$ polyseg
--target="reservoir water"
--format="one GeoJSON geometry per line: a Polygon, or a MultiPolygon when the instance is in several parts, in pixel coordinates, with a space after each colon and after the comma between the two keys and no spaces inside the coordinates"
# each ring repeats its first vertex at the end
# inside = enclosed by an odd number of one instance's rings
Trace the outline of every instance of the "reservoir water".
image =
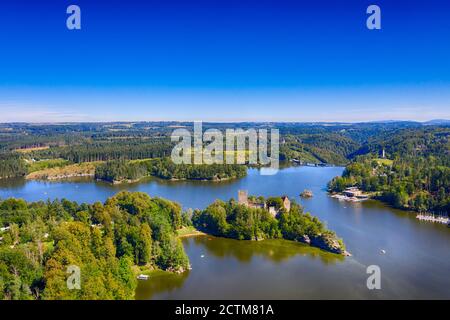
{"type": "Polygon", "coordinates": [[[247,189],[249,194],[268,196],[286,195],[302,204],[305,209],[322,220],[343,239],[352,257],[341,257],[301,244],[280,240],[268,240],[260,242],[241,241],[203,236],[184,238],[183,242],[193,268],[190,272],[179,275],[163,273],[156,274],[147,281],[140,281],[136,294],[137,299],[318,299],[336,299],[361,298],[374,299],[427,298],[450,299],[450,229],[443,225],[419,221],[413,213],[393,209],[376,201],[357,203],[344,202],[329,197],[326,192],[326,184],[333,177],[341,174],[343,167],[289,167],[281,170],[274,176],[260,176],[258,169],[250,169],[247,177],[239,180],[222,182],[209,182],[167,181],[151,179],[134,184],[117,186],[85,179],[52,182],[17,179],[0,181],[0,198],[15,197],[33,201],[62,198],[84,202],[102,201],[121,190],[141,191],[178,202],[185,208],[203,208],[216,199],[226,200],[237,197],[238,189],[247,189]],[[381,290],[369,290],[365,284],[369,275],[366,271],[369,265],[378,265],[381,271],[381,290]],[[299,194],[305,189],[313,190],[314,197],[306,200],[300,199],[299,194]]]}

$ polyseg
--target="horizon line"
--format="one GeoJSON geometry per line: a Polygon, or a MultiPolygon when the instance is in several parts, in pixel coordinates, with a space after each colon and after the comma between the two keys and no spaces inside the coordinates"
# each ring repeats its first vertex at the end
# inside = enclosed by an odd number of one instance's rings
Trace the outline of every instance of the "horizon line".
{"type": "Polygon", "coordinates": [[[0,122],[0,125],[17,124],[62,125],[67,124],[90,124],[88,123],[96,124],[119,123],[155,123],[159,122],[178,123],[193,123],[197,122],[208,123],[275,123],[308,124],[357,124],[380,123],[395,123],[406,122],[415,123],[444,122],[450,122],[450,118],[448,119],[444,118],[440,119],[432,118],[434,119],[420,121],[418,120],[408,120],[404,119],[394,120],[387,119],[387,120],[347,121],[296,121],[275,121],[253,120],[212,120],[203,121],[197,120],[135,120],[137,121],[129,120],[107,120],[103,121],[99,120],[87,121],[19,121],[12,121],[0,122]]]}

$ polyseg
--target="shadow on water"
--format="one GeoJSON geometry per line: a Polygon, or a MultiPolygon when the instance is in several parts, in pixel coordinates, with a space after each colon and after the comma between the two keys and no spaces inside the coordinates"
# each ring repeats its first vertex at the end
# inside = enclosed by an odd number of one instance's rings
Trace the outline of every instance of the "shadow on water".
{"type": "Polygon", "coordinates": [[[135,299],[140,300],[151,299],[155,295],[161,293],[170,293],[174,291],[183,287],[185,281],[189,276],[189,271],[185,272],[181,274],[177,274],[163,271],[156,271],[151,274],[148,281],[138,281],[138,287],[136,291],[135,299]]]}

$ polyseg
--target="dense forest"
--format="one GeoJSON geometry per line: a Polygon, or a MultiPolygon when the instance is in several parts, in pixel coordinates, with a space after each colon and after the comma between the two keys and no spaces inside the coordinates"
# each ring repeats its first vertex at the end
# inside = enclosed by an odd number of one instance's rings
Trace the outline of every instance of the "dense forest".
{"type": "Polygon", "coordinates": [[[99,161],[120,160],[124,159],[129,160],[164,157],[170,156],[171,151],[173,146],[170,142],[158,140],[138,140],[140,141],[114,142],[102,142],[90,143],[68,147],[56,147],[34,153],[38,159],[59,158],[65,159],[75,163],[99,161]]]}
{"type": "Polygon", "coordinates": [[[4,227],[0,235],[0,299],[133,299],[136,286],[136,270],[157,268],[181,272],[190,266],[181,243],[175,232],[187,221],[181,212],[180,206],[167,200],[149,197],[146,193],[121,192],[110,198],[103,204],[80,204],[66,200],[28,203],[23,200],[9,199],[0,202],[0,227],[4,227]],[[81,290],[69,290],[66,282],[68,266],[79,266],[81,274],[81,290]]]}
{"type": "MultiPolygon", "coordinates": [[[[0,178],[15,176],[23,176],[30,172],[30,166],[35,162],[60,159],[73,163],[121,160],[136,160],[169,157],[174,144],[169,137],[175,128],[183,128],[193,131],[193,124],[182,122],[149,122],[127,123],[81,123],[46,125],[24,124],[0,124],[0,178]]],[[[345,165],[357,156],[380,151],[384,147],[387,153],[393,155],[399,143],[408,138],[415,145],[422,137],[420,133],[424,131],[445,131],[449,125],[433,126],[415,122],[387,122],[385,123],[358,123],[354,124],[332,123],[203,123],[203,130],[214,128],[223,131],[227,129],[271,129],[276,128],[280,130],[280,160],[301,163],[321,163],[339,165],[345,165]],[[407,132],[406,136],[402,137],[402,132],[407,132]],[[415,131],[419,136],[414,136],[415,131]]],[[[424,141],[430,146],[434,145],[435,150],[443,147],[439,144],[430,144],[434,141],[424,141]]],[[[415,153],[421,155],[420,149],[415,153]]]]}
{"type": "Polygon", "coordinates": [[[115,161],[110,161],[97,166],[95,172],[95,178],[111,182],[118,182],[126,180],[136,180],[150,175],[165,179],[192,180],[219,180],[244,177],[247,172],[245,166],[239,165],[217,164],[208,165],[204,164],[200,165],[178,164],[174,164],[169,157],[161,159],[156,159],[140,161],[125,161],[121,160],[115,161]]]}
{"type": "Polygon", "coordinates": [[[27,172],[27,168],[25,162],[21,159],[20,154],[0,153],[0,178],[7,178],[11,177],[24,176],[27,172]]]}
{"type": "Polygon", "coordinates": [[[438,128],[439,129],[427,128],[419,130],[403,130],[390,137],[380,137],[370,142],[364,147],[368,153],[363,156],[356,157],[354,161],[347,166],[342,176],[334,178],[329,184],[330,191],[339,192],[349,186],[359,186],[363,191],[375,192],[376,197],[388,203],[394,207],[422,212],[430,212],[440,214],[450,214],[450,129],[438,128]],[[379,159],[379,150],[384,149],[386,157],[391,159],[379,159]]]}
{"type": "Polygon", "coordinates": [[[291,160],[295,159],[307,163],[323,163],[339,165],[348,163],[348,156],[358,150],[359,144],[351,139],[345,136],[333,133],[327,133],[325,134],[310,134],[290,135],[290,134],[283,136],[283,143],[280,147],[280,160],[291,160]]]}
{"type": "MultiPolygon", "coordinates": [[[[192,219],[194,226],[198,229],[217,236],[226,237],[243,240],[256,240],[280,238],[296,241],[308,243],[334,253],[345,254],[345,247],[341,239],[337,238],[334,232],[327,230],[322,222],[318,218],[303,212],[303,208],[298,204],[293,202],[288,212],[282,205],[282,199],[278,197],[267,198],[267,202],[271,206],[275,207],[278,213],[275,217],[267,210],[263,208],[254,208],[238,204],[233,199],[227,202],[217,201],[212,204],[202,211],[198,210],[194,211],[192,219]]],[[[260,197],[259,201],[264,202],[265,200],[260,197]]]]}

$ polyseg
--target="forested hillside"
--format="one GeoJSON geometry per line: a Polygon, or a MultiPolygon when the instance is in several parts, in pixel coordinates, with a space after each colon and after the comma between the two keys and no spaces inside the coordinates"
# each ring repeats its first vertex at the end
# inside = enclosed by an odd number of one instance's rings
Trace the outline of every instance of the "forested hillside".
{"type": "MultiPolygon", "coordinates": [[[[31,172],[35,162],[61,159],[71,163],[136,160],[170,157],[174,144],[169,137],[175,128],[184,128],[192,132],[194,124],[181,122],[142,122],[140,123],[113,123],[40,125],[26,124],[0,124],[0,178],[23,176],[31,172]]],[[[213,128],[223,131],[227,129],[272,129],[276,128],[280,130],[280,160],[299,163],[346,165],[358,156],[368,154],[379,155],[384,148],[388,157],[393,159],[397,156],[421,157],[431,155],[435,155],[443,165],[448,166],[442,150],[448,149],[447,132],[449,125],[434,126],[413,122],[387,122],[383,123],[357,123],[353,124],[337,123],[204,123],[203,130],[213,128]]],[[[186,177],[186,172],[194,170],[184,168],[177,173],[161,170],[161,176],[186,177]]],[[[199,175],[193,172],[194,177],[199,175]]]]}
{"type": "Polygon", "coordinates": [[[164,199],[151,198],[145,193],[136,193],[122,192],[110,198],[103,204],[80,204],[65,200],[60,201],[28,203],[18,199],[8,199],[0,202],[0,227],[7,229],[0,233],[0,299],[133,299],[136,286],[136,269],[143,268],[148,269],[157,268],[173,271],[183,271],[190,265],[181,243],[175,233],[187,220],[183,218],[179,205],[164,199]],[[69,290],[66,283],[68,266],[76,266],[81,269],[81,290],[69,290]]]}
{"type": "Polygon", "coordinates": [[[450,128],[442,128],[428,127],[414,130],[409,129],[401,130],[392,135],[375,138],[370,141],[361,149],[361,153],[367,153],[363,156],[359,156],[350,164],[346,168],[342,177],[337,177],[330,182],[329,187],[330,191],[338,192],[349,186],[359,186],[363,191],[376,192],[378,198],[398,208],[407,209],[423,212],[430,212],[442,214],[450,214],[450,128]],[[381,153],[384,148],[386,159],[379,159],[381,153]]]}

